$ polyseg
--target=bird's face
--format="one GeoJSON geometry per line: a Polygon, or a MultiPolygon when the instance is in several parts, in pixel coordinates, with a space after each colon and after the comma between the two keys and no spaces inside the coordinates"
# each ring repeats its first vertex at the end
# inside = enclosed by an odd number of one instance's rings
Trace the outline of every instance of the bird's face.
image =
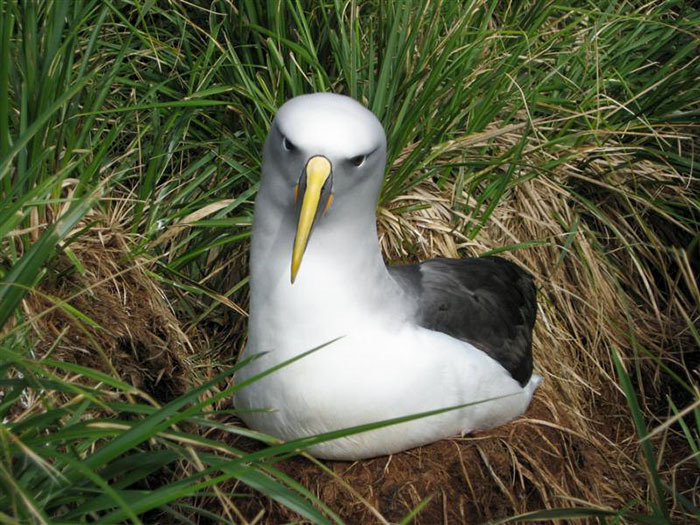
{"type": "Polygon", "coordinates": [[[282,106],[275,117],[265,144],[263,168],[263,184],[273,186],[274,204],[295,217],[296,225],[291,264],[291,281],[294,282],[310,237],[316,225],[328,221],[360,221],[369,219],[373,222],[378,195],[381,187],[386,158],[386,140],[384,131],[378,119],[368,110],[351,98],[339,95],[324,93],[295,97],[282,106]]]}

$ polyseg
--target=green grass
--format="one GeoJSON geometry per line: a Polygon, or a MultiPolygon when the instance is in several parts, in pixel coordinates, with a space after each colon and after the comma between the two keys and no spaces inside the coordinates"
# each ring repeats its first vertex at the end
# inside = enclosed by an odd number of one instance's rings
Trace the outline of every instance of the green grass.
{"type": "MultiPolygon", "coordinates": [[[[240,523],[236,503],[251,496],[231,483],[236,480],[313,522],[342,522],[336,511],[275,465],[312,441],[279,444],[231,423],[233,353],[244,341],[247,270],[244,264],[265,135],[276,108],[293,95],[317,91],[341,92],[357,98],[374,111],[387,129],[389,165],[379,208],[407,229],[430,208],[416,198],[420,191],[451,197],[446,225],[467,247],[482,242],[480,253],[509,251],[538,267],[544,308],[574,340],[581,337],[582,309],[557,317],[561,288],[547,288],[547,280],[563,271],[571,283],[586,282],[621,315],[605,323],[603,333],[590,321],[602,373],[592,381],[597,389],[624,394],[628,418],[641,452],[634,459],[651,487],[644,497],[613,509],[598,501],[554,505],[527,515],[512,510],[512,520],[591,516],[614,521],[661,522],[697,514],[698,501],[676,489],[666,462],[669,438],[687,448],[682,464],[700,466],[700,411],[697,380],[697,280],[700,207],[696,165],[700,108],[700,12],[681,1],[635,2],[602,1],[440,2],[214,2],[205,8],[183,3],[77,1],[69,2],[4,1],[0,8],[0,483],[0,522],[151,521],[165,516],[186,523],[209,519],[240,523]],[[201,354],[188,357],[191,390],[171,400],[134,384],[117,365],[107,319],[77,305],[118,273],[162,291],[183,335],[201,354]],[[533,203],[551,206],[529,229],[508,222],[514,234],[501,244],[489,244],[493,230],[519,194],[548,187],[558,196],[552,205],[543,192],[533,203]],[[227,443],[231,435],[249,436],[272,445],[252,454],[227,443]],[[101,366],[82,366],[72,331],[87,341],[101,366]],[[104,268],[89,257],[104,247],[104,268]],[[52,333],[57,314],[67,322],[52,333]],[[118,251],[105,238],[119,238],[118,251]],[[662,375],[667,389],[654,383],[662,375]]],[[[408,237],[387,233],[388,243],[407,258],[429,255],[408,237]]],[[[413,510],[419,519],[427,500],[413,510]]]]}

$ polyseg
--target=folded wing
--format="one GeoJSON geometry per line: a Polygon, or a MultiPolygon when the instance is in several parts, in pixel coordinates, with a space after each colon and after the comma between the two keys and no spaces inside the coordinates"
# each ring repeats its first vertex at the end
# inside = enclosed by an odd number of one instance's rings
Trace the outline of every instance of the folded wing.
{"type": "Polygon", "coordinates": [[[536,292],[531,275],[517,265],[499,257],[485,257],[465,259],[435,259],[412,265],[389,266],[390,275],[416,300],[417,306],[415,323],[425,328],[441,332],[469,343],[483,351],[497,361],[523,386],[528,382],[532,373],[532,335],[536,314],[536,292]]]}

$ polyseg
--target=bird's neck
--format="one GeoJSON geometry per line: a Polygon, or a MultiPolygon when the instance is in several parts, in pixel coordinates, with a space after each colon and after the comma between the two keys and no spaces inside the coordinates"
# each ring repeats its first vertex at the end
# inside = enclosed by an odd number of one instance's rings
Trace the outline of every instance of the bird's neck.
{"type": "Polygon", "coordinates": [[[255,226],[251,250],[251,300],[250,339],[259,351],[267,351],[301,333],[309,334],[307,344],[320,344],[338,336],[349,335],[349,331],[372,322],[386,323],[399,320],[405,313],[393,309],[389,311],[382,306],[397,301],[400,305],[402,291],[388,273],[380,252],[374,216],[364,221],[359,216],[350,221],[340,216],[326,216],[315,228],[311,236],[294,284],[290,280],[291,255],[294,237],[294,220],[280,215],[256,213],[260,206],[256,206],[255,226]]]}

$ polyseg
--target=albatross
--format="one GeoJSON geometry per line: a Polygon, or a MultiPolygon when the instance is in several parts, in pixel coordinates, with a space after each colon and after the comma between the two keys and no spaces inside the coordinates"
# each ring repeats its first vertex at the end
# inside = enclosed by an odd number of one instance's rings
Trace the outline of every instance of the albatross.
{"type": "Polygon", "coordinates": [[[411,265],[386,266],[379,247],[375,213],[386,164],[386,135],[374,114],[349,96],[323,93],[293,97],[277,111],[264,146],[261,184],[255,202],[250,262],[250,300],[249,335],[243,358],[256,356],[235,374],[239,383],[312,349],[323,347],[249,384],[236,393],[235,404],[247,426],[285,441],[447,407],[468,406],[324,442],[308,448],[312,455],[326,459],[353,460],[395,453],[446,438],[500,426],[524,413],[541,378],[533,373],[531,345],[536,312],[535,288],[530,274],[502,258],[434,259],[411,265]]]}

